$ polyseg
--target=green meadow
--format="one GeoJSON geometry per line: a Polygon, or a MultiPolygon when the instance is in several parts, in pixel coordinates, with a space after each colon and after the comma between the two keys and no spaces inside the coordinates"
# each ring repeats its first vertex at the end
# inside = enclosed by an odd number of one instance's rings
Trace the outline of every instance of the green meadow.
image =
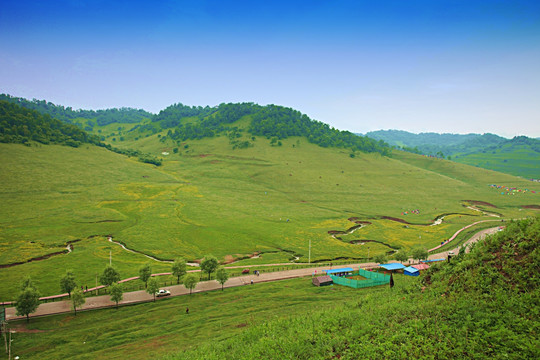
{"type": "MultiPolygon", "coordinates": [[[[9,323],[12,328],[26,327],[31,332],[18,332],[13,335],[13,353],[24,359],[118,359],[128,357],[132,359],[146,359],[193,348],[203,343],[233,339],[246,329],[273,319],[287,319],[296,316],[306,316],[316,309],[333,308],[352,300],[358,300],[365,296],[386,296],[391,290],[387,287],[368,288],[361,291],[341,286],[315,287],[311,284],[311,278],[294,279],[215,291],[162,299],[156,302],[95,311],[33,319],[27,324],[23,321],[9,323]],[[186,306],[191,310],[188,316],[185,312],[186,306]]],[[[397,289],[415,280],[399,275],[396,279],[397,289]]]]}
{"type": "Polygon", "coordinates": [[[508,173],[527,178],[540,179],[540,171],[538,164],[540,161],[540,153],[527,146],[521,145],[504,145],[496,149],[468,154],[458,154],[458,156],[454,156],[455,161],[462,163],[508,173]]]}
{"type": "MultiPolygon", "coordinates": [[[[389,157],[373,154],[357,153],[353,159],[345,149],[325,148],[308,143],[305,138],[282,139],[282,146],[271,146],[269,139],[254,136],[253,147],[233,150],[226,136],[184,142],[160,141],[161,133],[140,135],[127,129],[122,132],[124,141],[116,140],[114,146],[135,149],[163,159],[163,165],[158,167],[90,145],[77,148],[58,146],[26,146],[14,144],[0,144],[2,190],[0,194],[0,265],[23,262],[62,250],[73,240],[73,252],[0,269],[4,281],[0,285],[0,300],[13,300],[17,283],[27,274],[34,279],[43,295],[59,293],[58,281],[67,269],[73,269],[79,283],[90,286],[111,257],[124,278],[136,276],[141,265],[150,261],[154,272],[169,270],[170,266],[127,251],[107,241],[108,234],[129,248],[166,261],[180,256],[194,262],[211,252],[225,263],[259,254],[258,258],[243,260],[238,264],[282,263],[298,258],[297,262],[307,262],[311,240],[311,261],[324,261],[341,258],[364,259],[396,249],[407,251],[415,247],[432,248],[467,224],[495,218],[481,211],[496,213],[506,219],[532,216],[539,211],[521,206],[539,204],[539,193],[528,192],[506,197],[488,184],[500,184],[540,191],[540,185],[517,177],[452,162],[396,151],[389,157]],[[349,218],[371,223],[351,233],[347,231],[357,224],[349,218]],[[429,226],[440,215],[446,216],[441,224],[429,226]],[[483,201],[473,209],[467,208],[471,201],[483,201]],[[388,218],[402,219],[410,224],[400,222],[388,218]],[[332,237],[329,231],[343,234],[332,237]],[[371,240],[368,246],[361,240],[371,240]]],[[[94,128],[109,139],[117,124],[94,128]]]]}
{"type": "Polygon", "coordinates": [[[163,299],[143,304],[53,316],[11,322],[9,326],[14,332],[12,353],[26,359],[116,359],[128,357],[135,359],[227,359],[250,358],[280,359],[377,358],[381,356],[449,359],[473,357],[477,358],[514,359],[538,357],[538,282],[534,271],[538,266],[538,218],[527,221],[509,223],[508,229],[477,243],[468,254],[462,253],[451,261],[434,264],[418,278],[394,274],[395,287],[382,286],[357,290],[341,286],[314,287],[309,277],[246,286],[163,299]]]}

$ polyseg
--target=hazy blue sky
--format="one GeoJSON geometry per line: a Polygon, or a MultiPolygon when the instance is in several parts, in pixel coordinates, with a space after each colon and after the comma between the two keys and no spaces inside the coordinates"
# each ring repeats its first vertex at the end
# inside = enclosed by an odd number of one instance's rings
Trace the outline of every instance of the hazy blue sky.
{"type": "Polygon", "coordinates": [[[251,102],[289,106],[339,129],[360,132],[382,129],[400,129],[415,132],[494,133],[509,137],[517,134],[540,137],[540,1],[473,1],[356,0],[216,1],[95,1],[76,0],[48,1],[2,0],[0,8],[0,92],[28,98],[45,99],[57,104],[88,109],[129,106],[156,112],[176,102],[192,105],[216,105],[223,102],[251,102]]]}

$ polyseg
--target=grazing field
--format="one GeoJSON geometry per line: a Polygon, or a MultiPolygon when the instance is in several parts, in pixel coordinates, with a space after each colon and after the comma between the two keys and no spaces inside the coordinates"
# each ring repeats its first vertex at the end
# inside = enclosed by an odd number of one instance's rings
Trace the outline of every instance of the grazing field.
{"type": "Polygon", "coordinates": [[[527,178],[540,179],[540,168],[538,165],[540,162],[540,153],[527,146],[521,145],[515,145],[511,147],[504,145],[496,149],[480,152],[469,154],[459,154],[453,157],[455,161],[466,164],[495,170],[527,178]]]}
{"type": "Polygon", "coordinates": [[[447,161],[398,152],[389,157],[359,153],[353,158],[344,149],[324,148],[309,143],[303,138],[290,138],[282,141],[282,146],[270,146],[268,139],[256,136],[253,147],[233,150],[226,137],[189,141],[181,145],[159,141],[159,133],[136,140],[126,137],[122,144],[163,159],[163,165],[158,167],[96,147],[27,146],[12,144],[0,144],[2,191],[0,195],[0,273],[5,280],[0,286],[0,300],[12,300],[15,295],[13,289],[25,273],[31,275],[43,296],[59,293],[58,281],[68,267],[73,269],[78,283],[90,286],[107,263],[111,254],[123,277],[137,276],[140,265],[150,261],[155,272],[169,270],[169,265],[129,252],[105,240],[108,236],[134,250],[162,260],[172,260],[180,255],[193,262],[212,252],[225,264],[241,258],[240,264],[280,263],[292,260],[307,263],[310,240],[312,262],[345,258],[364,259],[399,249],[407,251],[415,247],[432,248],[467,224],[497,216],[504,218],[520,218],[536,214],[538,210],[521,206],[540,204],[540,194],[529,192],[506,197],[488,184],[501,184],[540,191],[540,184],[511,176],[447,161]],[[64,251],[71,243],[73,252],[39,260],[43,256],[64,251]]]}
{"type": "MultiPolygon", "coordinates": [[[[24,359],[120,359],[124,358],[137,359],[159,358],[165,354],[195,347],[202,343],[219,341],[236,336],[246,329],[273,319],[287,319],[296,315],[305,316],[316,309],[337,307],[353,299],[359,300],[366,296],[385,296],[391,291],[386,286],[361,290],[355,290],[344,286],[316,287],[311,284],[311,278],[300,278],[210,292],[163,299],[157,302],[88,312],[78,312],[77,317],[73,314],[32,319],[28,325],[23,321],[9,324],[13,329],[28,329],[27,332],[17,332],[14,336],[13,353],[24,359]],[[190,311],[188,316],[185,312],[186,306],[190,311]]],[[[397,289],[414,280],[404,276],[397,276],[397,289]]]]}

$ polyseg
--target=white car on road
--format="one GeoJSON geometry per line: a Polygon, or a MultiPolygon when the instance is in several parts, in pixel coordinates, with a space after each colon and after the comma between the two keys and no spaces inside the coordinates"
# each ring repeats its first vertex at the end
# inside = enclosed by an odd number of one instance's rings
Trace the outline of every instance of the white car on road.
{"type": "Polygon", "coordinates": [[[156,293],[156,297],[170,296],[168,295],[170,295],[170,291],[162,289],[161,289],[157,292],[156,293]]]}

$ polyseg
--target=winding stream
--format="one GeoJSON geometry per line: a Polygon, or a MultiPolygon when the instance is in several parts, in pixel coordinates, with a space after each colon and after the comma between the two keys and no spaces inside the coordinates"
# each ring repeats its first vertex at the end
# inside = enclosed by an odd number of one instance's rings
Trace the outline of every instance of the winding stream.
{"type": "MultiPolygon", "coordinates": [[[[128,248],[123,244],[112,239],[112,236],[108,236],[107,238],[109,242],[119,245],[120,247],[126,251],[133,253],[142,255],[152,260],[163,263],[172,263],[175,261],[171,260],[162,260],[150,255],[144,253],[139,251],[133,250],[128,248]]],[[[197,263],[188,263],[190,262],[186,263],[188,266],[197,266],[198,268],[199,264],[197,263]]]]}

